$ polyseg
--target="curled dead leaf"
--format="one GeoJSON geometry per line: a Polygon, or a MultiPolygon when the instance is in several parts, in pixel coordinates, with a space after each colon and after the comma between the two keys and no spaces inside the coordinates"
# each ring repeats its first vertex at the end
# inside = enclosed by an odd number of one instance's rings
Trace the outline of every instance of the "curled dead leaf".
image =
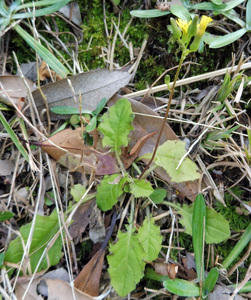
{"type": "Polygon", "coordinates": [[[64,166],[70,169],[70,171],[76,171],[85,172],[86,174],[107,175],[113,174],[119,172],[120,170],[117,164],[117,161],[113,153],[102,152],[97,150],[93,147],[89,146],[85,146],[83,141],[81,128],[80,127],[74,130],[67,129],[57,133],[48,139],[48,140],[41,143],[41,148],[46,152],[59,163],[64,166]]]}

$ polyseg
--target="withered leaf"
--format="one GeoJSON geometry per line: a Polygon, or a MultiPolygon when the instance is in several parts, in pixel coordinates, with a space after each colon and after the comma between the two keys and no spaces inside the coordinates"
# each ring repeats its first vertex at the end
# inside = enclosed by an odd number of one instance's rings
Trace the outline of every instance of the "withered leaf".
{"type": "MultiPolygon", "coordinates": [[[[3,75],[1,76],[0,77],[0,81],[6,92],[16,105],[20,104],[19,103],[19,99],[21,98],[25,98],[27,95],[28,91],[23,78],[19,76],[9,75],[3,75]]],[[[8,105],[13,106],[11,102],[9,100],[7,96],[4,92],[0,86],[0,102],[2,102],[8,105]]],[[[25,80],[29,87],[32,92],[35,88],[35,86],[32,81],[26,78],[25,80]]],[[[20,103],[24,105],[24,102],[20,103]]]]}
{"type": "Polygon", "coordinates": [[[161,275],[169,276],[170,278],[171,279],[175,279],[178,271],[179,266],[176,264],[170,264],[163,262],[156,262],[154,263],[153,264],[154,268],[156,272],[157,273],[161,275]]]}
{"type": "Polygon", "coordinates": [[[85,266],[75,280],[74,283],[75,288],[76,288],[87,294],[91,296],[98,296],[99,292],[99,287],[103,264],[104,260],[105,252],[104,250],[99,250],[85,266]]]}
{"type": "Polygon", "coordinates": [[[90,146],[85,146],[83,141],[81,128],[80,127],[74,130],[67,129],[57,133],[41,144],[41,148],[49,154],[53,158],[59,163],[68,168],[72,171],[82,171],[88,174],[93,173],[97,175],[108,175],[119,172],[119,168],[115,156],[109,153],[105,153],[101,152],[90,146]],[[60,148],[55,147],[56,144],[60,148]],[[51,144],[52,141],[55,145],[51,144]]]}
{"type": "MultiPolygon", "coordinates": [[[[79,108],[79,103],[75,103],[74,96],[77,100],[81,97],[82,101],[81,105],[82,109],[94,111],[102,98],[110,99],[118,90],[128,84],[131,78],[130,74],[126,72],[116,71],[111,72],[105,69],[101,69],[83,73],[52,83],[45,85],[41,89],[47,100],[48,107],[51,108],[57,106],[69,106],[79,108]],[[69,85],[68,80],[70,80],[75,94],[73,96],[73,92],[69,85]]],[[[44,100],[39,89],[32,92],[38,111],[44,108],[44,100]]],[[[64,118],[64,116],[51,113],[51,119],[64,118]]]]}

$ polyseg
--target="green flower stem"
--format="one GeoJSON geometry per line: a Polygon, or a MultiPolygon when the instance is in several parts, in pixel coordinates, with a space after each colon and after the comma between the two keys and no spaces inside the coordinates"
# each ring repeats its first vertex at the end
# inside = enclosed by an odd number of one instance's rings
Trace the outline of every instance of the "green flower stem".
{"type": "Polygon", "coordinates": [[[156,164],[154,164],[150,166],[146,171],[143,177],[141,178],[143,179],[148,177],[148,175],[158,167],[156,164]]]}
{"type": "Polygon", "coordinates": [[[149,167],[153,161],[155,157],[159,144],[161,136],[163,132],[164,128],[168,115],[170,108],[175,86],[181,69],[182,64],[186,57],[189,53],[190,51],[186,49],[185,48],[182,52],[182,53],[178,68],[176,72],[175,76],[171,90],[169,97],[168,104],[164,118],[162,124],[158,137],[156,143],[152,156],[150,160],[141,174],[139,178],[140,179],[142,178],[146,171],[149,167]]]}
{"type": "Polygon", "coordinates": [[[121,160],[120,156],[116,150],[115,151],[115,155],[121,169],[121,171],[123,175],[123,177],[126,173],[126,171],[122,161],[121,160]]]}

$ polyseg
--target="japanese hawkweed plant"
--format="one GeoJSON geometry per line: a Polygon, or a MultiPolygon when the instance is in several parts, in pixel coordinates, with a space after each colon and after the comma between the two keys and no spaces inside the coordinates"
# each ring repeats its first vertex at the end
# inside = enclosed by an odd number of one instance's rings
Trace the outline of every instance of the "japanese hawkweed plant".
{"type": "Polygon", "coordinates": [[[192,21],[186,22],[188,21],[179,19],[175,21],[172,17],[171,20],[171,24],[174,38],[177,39],[178,43],[180,44],[181,48],[182,51],[186,50],[187,54],[191,52],[196,52],[199,48],[202,38],[205,33],[207,26],[212,20],[210,17],[204,16],[203,15],[198,25],[198,19],[199,19],[198,15],[195,15],[192,21]]]}
{"type": "Polygon", "coordinates": [[[189,53],[198,51],[201,42],[206,30],[207,26],[212,20],[211,17],[203,16],[198,24],[199,16],[195,14],[193,20],[189,21],[178,19],[179,20],[170,19],[171,23],[171,28],[174,39],[176,39],[180,46],[182,53],[178,68],[177,69],[171,90],[170,92],[169,99],[165,115],[153,153],[151,158],[144,170],[140,176],[142,178],[146,171],[154,160],[162,133],[165,125],[170,108],[175,86],[182,64],[189,53]]]}

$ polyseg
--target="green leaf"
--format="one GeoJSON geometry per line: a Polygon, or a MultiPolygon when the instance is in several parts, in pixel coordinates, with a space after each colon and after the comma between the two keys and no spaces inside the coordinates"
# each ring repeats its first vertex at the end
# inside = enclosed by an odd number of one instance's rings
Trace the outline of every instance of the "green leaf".
{"type": "MultiPolygon", "coordinates": [[[[251,281],[249,281],[238,291],[241,293],[251,293],[251,281]]],[[[239,288],[238,285],[234,284],[235,285],[230,285],[226,287],[230,288],[234,289],[233,290],[237,288],[237,289],[239,288]]]]}
{"type": "Polygon", "coordinates": [[[157,273],[152,269],[151,268],[147,268],[146,271],[145,278],[148,278],[153,280],[162,282],[167,280],[170,279],[167,275],[161,275],[157,273]]]}
{"type": "Polygon", "coordinates": [[[64,66],[52,53],[39,43],[30,35],[18,25],[13,26],[13,27],[22,38],[28,43],[30,47],[34,49],[49,66],[58,74],[64,79],[67,75],[68,71],[64,66]]]}
{"type": "Polygon", "coordinates": [[[170,292],[176,295],[187,297],[193,297],[191,296],[197,297],[200,295],[200,291],[199,286],[195,284],[195,283],[180,279],[176,279],[172,280],[167,280],[163,282],[164,287],[170,292]]]}
{"type": "Polygon", "coordinates": [[[130,14],[135,17],[144,18],[152,18],[164,16],[170,14],[170,11],[162,11],[158,9],[154,9],[150,10],[136,10],[130,11],[130,14]]]}
{"type": "MultiPolygon", "coordinates": [[[[221,214],[216,212],[213,208],[206,207],[206,225],[205,242],[208,244],[219,243],[225,240],[230,236],[230,232],[229,223],[221,214]]],[[[189,206],[185,204],[182,207],[176,204],[168,202],[168,205],[175,208],[178,213],[182,215],[182,217],[179,221],[185,228],[185,233],[192,235],[192,219],[194,203],[189,206]]]]}
{"type": "Polygon", "coordinates": [[[3,221],[10,219],[14,216],[15,216],[15,214],[11,212],[7,211],[1,211],[0,214],[0,222],[3,221]]]}
{"type": "Polygon", "coordinates": [[[87,124],[85,128],[86,132],[89,132],[95,129],[97,125],[97,117],[95,116],[91,118],[90,123],[87,124]]]}
{"type": "Polygon", "coordinates": [[[189,12],[184,6],[178,5],[171,5],[170,10],[172,13],[174,15],[182,20],[189,22],[191,20],[191,16],[189,12]]]}
{"type": "Polygon", "coordinates": [[[246,6],[246,21],[247,29],[250,30],[251,30],[251,1],[249,0],[248,0],[246,6]]]}
{"type": "Polygon", "coordinates": [[[154,189],[153,193],[149,196],[152,201],[156,204],[162,203],[167,194],[167,191],[165,189],[159,188],[158,189],[154,189]]]}
{"type": "MultiPolygon", "coordinates": [[[[37,215],[30,249],[29,254],[31,269],[32,273],[33,273],[42,255],[42,254],[49,242],[55,235],[59,229],[57,212],[55,209],[50,216],[45,216],[37,215]]],[[[59,261],[62,255],[61,251],[62,245],[62,240],[60,235],[44,256],[39,267],[37,271],[45,270],[51,266],[56,265],[59,261]]],[[[16,264],[20,263],[23,256],[24,250],[22,244],[21,238],[17,237],[11,242],[5,255],[4,261],[7,262],[16,264]]],[[[32,223],[24,225],[20,228],[20,233],[25,244],[26,244],[31,228],[32,223]]]]}
{"type": "Polygon", "coordinates": [[[98,126],[98,130],[105,136],[102,140],[103,147],[111,146],[113,151],[120,153],[121,152],[119,148],[122,146],[127,146],[129,141],[128,136],[131,130],[133,130],[133,126],[131,124],[133,120],[134,116],[131,108],[131,104],[127,99],[123,98],[117,101],[115,105],[109,108],[108,112],[105,113],[102,118],[102,123],[98,126]]]}
{"type": "MultiPolygon", "coordinates": [[[[43,16],[55,12],[68,3],[73,0],[62,0],[59,2],[53,1],[51,1],[56,3],[52,5],[49,4],[53,4],[47,1],[38,1],[34,3],[37,3],[36,6],[42,6],[47,5],[47,7],[40,9],[35,10],[35,11],[33,14],[33,11],[29,12],[13,14],[12,19],[15,19],[32,18],[34,14],[35,15],[35,17],[43,16]]],[[[25,4],[18,7],[17,8],[16,10],[18,10],[22,9],[26,7],[32,7],[32,2],[25,4]]]]}
{"type": "Polygon", "coordinates": [[[225,10],[226,6],[226,4],[225,3],[220,5],[216,5],[212,3],[206,2],[200,2],[202,3],[197,3],[193,5],[191,5],[191,9],[206,10],[211,10],[219,12],[219,11],[224,10],[225,10]]]}
{"type": "Polygon", "coordinates": [[[0,268],[2,266],[4,259],[4,253],[0,253],[0,268]]]}
{"type": "Polygon", "coordinates": [[[20,152],[27,162],[29,162],[29,157],[25,149],[21,143],[12,129],[5,118],[1,111],[0,112],[0,121],[9,135],[11,139],[14,143],[17,148],[20,152]]]}
{"type": "Polygon", "coordinates": [[[131,228],[129,225],[128,229],[129,231],[125,233],[119,231],[118,236],[118,240],[115,245],[110,244],[109,250],[111,255],[107,256],[109,267],[108,271],[111,278],[111,283],[116,292],[122,297],[124,297],[133,290],[135,289],[136,285],[144,275],[145,262],[143,261],[144,257],[144,251],[137,237],[133,233],[131,228]]]}
{"type": "Polygon", "coordinates": [[[86,192],[86,188],[82,185],[81,184],[78,184],[74,185],[71,189],[71,194],[73,197],[75,201],[75,202],[79,202],[83,196],[86,192]]]}
{"type": "Polygon", "coordinates": [[[172,181],[177,183],[187,181],[197,180],[200,176],[197,165],[190,159],[186,157],[183,161],[179,168],[176,170],[180,160],[186,152],[185,147],[185,142],[169,140],[160,146],[158,148],[155,159],[155,163],[159,166],[165,169],[165,170],[170,177],[172,181]]]}
{"type": "Polygon", "coordinates": [[[102,111],[105,106],[107,102],[107,98],[103,97],[105,98],[102,98],[100,102],[98,104],[94,112],[93,113],[94,116],[98,116],[101,111],[102,111]]]}
{"type": "Polygon", "coordinates": [[[234,32],[227,34],[223,36],[214,37],[216,38],[209,44],[209,48],[220,48],[232,43],[237,40],[247,32],[247,30],[245,27],[234,32]]]}
{"type": "Polygon", "coordinates": [[[206,233],[205,240],[207,244],[218,243],[219,243],[225,240],[230,237],[230,232],[229,223],[221,214],[216,212],[213,208],[208,208],[207,206],[206,211],[206,233]]]}
{"type": "Polygon", "coordinates": [[[213,289],[218,279],[219,273],[218,269],[216,268],[212,268],[214,269],[211,269],[206,278],[203,285],[203,298],[207,298],[206,297],[213,289]]]}
{"type": "Polygon", "coordinates": [[[100,185],[98,185],[97,189],[96,202],[98,206],[102,211],[106,211],[111,209],[117,202],[120,195],[122,195],[123,191],[123,186],[126,181],[127,181],[127,177],[125,177],[121,179],[121,175],[119,174],[114,174],[112,175],[108,175],[104,176],[103,180],[102,180],[100,185]]]}
{"type": "Polygon", "coordinates": [[[238,256],[250,241],[251,239],[251,224],[249,224],[241,238],[234,247],[231,251],[227,258],[226,258],[222,264],[223,268],[227,269],[229,266],[238,256]]]}
{"type": "Polygon", "coordinates": [[[193,213],[192,220],[192,229],[193,245],[195,258],[196,268],[198,278],[200,283],[204,282],[204,240],[205,230],[206,214],[206,210],[205,201],[203,195],[199,194],[198,194],[195,200],[193,213]]]}
{"type": "Polygon", "coordinates": [[[145,252],[144,256],[144,260],[147,261],[152,261],[156,259],[162,247],[162,238],[159,226],[154,225],[154,220],[152,217],[150,220],[146,217],[144,221],[143,226],[139,228],[138,234],[138,238],[142,245],[145,252]]]}
{"type": "Polygon", "coordinates": [[[222,0],[211,0],[211,2],[217,5],[221,5],[222,4],[222,0]]]}
{"type": "MultiPolygon", "coordinates": [[[[79,113],[79,109],[75,107],[63,106],[55,106],[50,109],[53,113],[58,114],[67,114],[78,115],[79,113]]],[[[88,114],[92,114],[92,112],[88,110],[82,109],[81,112],[82,114],[86,113],[88,114]]]]}
{"type": "Polygon", "coordinates": [[[50,192],[46,192],[44,199],[45,204],[48,206],[56,205],[55,204],[55,199],[54,192],[52,191],[48,191],[50,192]]]}
{"type": "Polygon", "coordinates": [[[153,192],[153,189],[149,181],[147,181],[143,179],[134,179],[132,183],[130,185],[130,191],[134,196],[138,198],[139,197],[146,197],[150,196],[153,192]]]}

